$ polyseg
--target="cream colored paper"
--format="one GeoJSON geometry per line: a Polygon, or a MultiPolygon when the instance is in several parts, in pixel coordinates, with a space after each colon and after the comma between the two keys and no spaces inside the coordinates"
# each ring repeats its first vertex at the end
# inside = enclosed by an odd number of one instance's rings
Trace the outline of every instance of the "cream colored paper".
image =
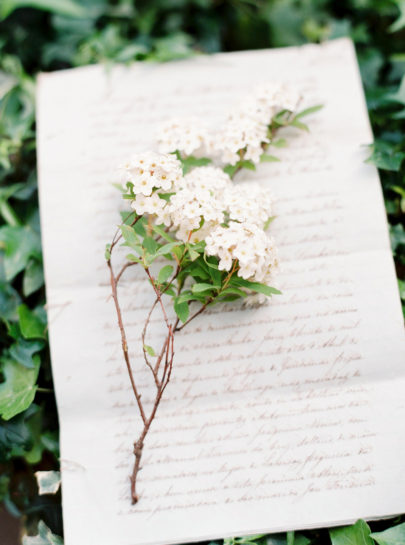
{"type": "MultiPolygon", "coordinates": [[[[107,70],[97,66],[40,75],[38,97],[39,184],[52,362],[60,418],[65,545],[131,545],[181,543],[217,537],[342,524],[361,517],[375,518],[405,511],[404,346],[403,324],[379,182],[375,168],[364,163],[364,148],[372,139],[353,46],[347,39],[322,45],[217,55],[161,65],[144,64],[107,70]],[[324,109],[309,119],[310,135],[293,130],[288,133],[289,147],[275,151],[283,161],[262,165],[244,178],[258,180],[278,198],[272,232],[280,249],[282,269],[279,281],[283,294],[261,309],[216,308],[191,324],[176,338],[174,374],[147,440],[139,480],[140,503],[130,506],[128,477],[132,466],[131,446],[140,424],[126,373],[104,257],[105,243],[111,240],[123,203],[110,182],[112,169],[133,152],[153,147],[156,123],[175,115],[197,114],[216,124],[222,120],[229,105],[256,84],[275,79],[295,85],[305,97],[305,105],[324,104],[324,109]]],[[[140,357],[140,331],[152,298],[141,272],[130,268],[120,289],[135,375],[147,400],[152,385],[140,357]]],[[[149,345],[158,346],[165,331],[156,313],[149,345]]]]}

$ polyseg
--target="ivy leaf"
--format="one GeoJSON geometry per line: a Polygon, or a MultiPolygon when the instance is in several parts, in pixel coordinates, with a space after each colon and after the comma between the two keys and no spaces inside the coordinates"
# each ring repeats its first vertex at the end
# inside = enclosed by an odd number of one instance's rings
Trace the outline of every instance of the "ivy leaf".
{"type": "Polygon", "coordinates": [[[2,370],[5,380],[0,386],[0,415],[7,421],[30,406],[34,399],[37,387],[35,385],[37,379],[40,363],[40,358],[36,355],[34,358],[34,368],[30,369],[20,364],[9,359],[4,360],[2,370]]]}
{"type": "Polygon", "coordinates": [[[35,365],[33,355],[44,347],[44,343],[41,341],[31,341],[20,338],[11,346],[9,350],[9,354],[14,360],[28,368],[35,369],[35,365]]]}
{"type": "Polygon", "coordinates": [[[365,162],[373,164],[379,169],[393,171],[399,171],[402,163],[405,157],[405,152],[398,150],[396,145],[386,141],[376,140],[370,147],[371,153],[370,157],[365,162]]]}
{"type": "Polygon", "coordinates": [[[32,256],[40,261],[41,255],[40,235],[28,226],[21,227],[19,226],[7,226],[0,227],[0,250],[4,250],[4,267],[6,280],[10,281],[21,271],[26,267],[29,260],[32,256]]]}
{"type": "Polygon", "coordinates": [[[181,322],[185,323],[189,315],[189,307],[187,302],[179,302],[177,299],[174,303],[174,309],[177,315],[181,322]]]}
{"type": "Polygon", "coordinates": [[[394,3],[396,3],[398,8],[400,12],[398,17],[392,24],[389,28],[390,33],[391,32],[396,32],[400,30],[405,27],[405,1],[403,0],[398,0],[394,3]]]}
{"type": "Polygon", "coordinates": [[[61,473],[58,471],[36,471],[35,474],[39,490],[39,495],[50,494],[55,494],[58,490],[61,484],[61,473]]]}
{"type": "Polygon", "coordinates": [[[23,293],[26,297],[38,290],[44,283],[43,269],[40,262],[32,259],[29,262],[24,272],[23,283],[23,293]]]}
{"type": "Polygon", "coordinates": [[[380,545],[403,545],[405,542],[405,523],[403,523],[389,528],[384,531],[380,532],[371,533],[370,536],[372,538],[380,545]]]}
{"type": "Polygon", "coordinates": [[[374,545],[372,538],[370,536],[370,529],[367,523],[363,520],[358,520],[354,525],[338,528],[332,529],[329,531],[331,540],[333,545],[374,545]]]}
{"type": "Polygon", "coordinates": [[[395,256],[396,253],[397,255],[397,250],[399,246],[401,246],[405,245],[405,231],[403,226],[400,223],[390,227],[390,239],[392,250],[395,256]]]}
{"type": "Polygon", "coordinates": [[[167,265],[160,269],[157,280],[159,284],[163,284],[171,275],[174,269],[173,266],[169,265],[167,265]]]}
{"type": "Polygon", "coordinates": [[[17,309],[21,302],[20,296],[16,290],[8,283],[4,282],[0,282],[0,318],[7,320],[17,320],[17,309]]]}
{"type": "Polygon", "coordinates": [[[27,339],[41,338],[46,339],[46,325],[42,319],[38,316],[38,312],[34,312],[29,309],[24,303],[18,307],[19,325],[20,323],[21,332],[24,338],[27,339]]]}
{"type": "Polygon", "coordinates": [[[22,541],[23,545],[63,545],[63,539],[60,537],[52,533],[50,529],[49,529],[42,520],[38,524],[38,536],[23,536],[22,541]]]}

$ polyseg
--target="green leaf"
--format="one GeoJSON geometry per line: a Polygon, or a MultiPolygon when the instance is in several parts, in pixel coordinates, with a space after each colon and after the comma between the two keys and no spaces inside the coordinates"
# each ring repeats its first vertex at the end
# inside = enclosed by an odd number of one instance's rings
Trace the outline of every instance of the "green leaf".
{"type": "Polygon", "coordinates": [[[183,170],[183,174],[185,174],[195,167],[205,166],[213,162],[212,161],[211,159],[206,157],[200,158],[198,158],[193,156],[189,156],[185,158],[180,158],[180,160],[182,164],[183,170]]]}
{"type": "Polygon", "coordinates": [[[272,222],[275,218],[277,216],[272,216],[268,218],[265,223],[263,227],[263,230],[266,231],[269,227],[272,222]]]}
{"type": "Polygon", "coordinates": [[[108,243],[105,248],[105,258],[107,261],[110,260],[111,256],[111,245],[112,244],[108,243]]]}
{"type": "Polygon", "coordinates": [[[331,529],[329,532],[332,543],[332,545],[374,545],[373,541],[370,536],[370,529],[367,523],[363,520],[359,520],[353,525],[339,528],[331,529]]]}
{"type": "Polygon", "coordinates": [[[366,163],[371,163],[380,169],[392,171],[399,171],[402,163],[405,157],[405,152],[398,150],[396,145],[385,141],[377,140],[370,146],[371,156],[366,161],[366,163]]]}
{"type": "Polygon", "coordinates": [[[301,130],[303,130],[307,132],[309,132],[309,127],[305,124],[301,122],[297,119],[296,118],[289,124],[301,130]]]}
{"type": "Polygon", "coordinates": [[[191,287],[193,293],[200,293],[209,291],[213,291],[215,288],[212,284],[204,283],[196,283],[192,285],[192,289],[191,287]]]}
{"type": "Polygon", "coordinates": [[[201,255],[198,252],[191,248],[189,248],[188,251],[189,256],[191,260],[191,261],[195,261],[201,255]]]}
{"type": "Polygon", "coordinates": [[[153,357],[157,355],[156,354],[154,350],[151,346],[145,344],[144,343],[143,348],[149,355],[153,357]]]}
{"type": "Polygon", "coordinates": [[[24,303],[18,307],[18,313],[20,326],[23,337],[27,339],[40,338],[46,339],[46,325],[43,320],[39,317],[37,313],[32,312],[24,303]]]}
{"type": "Polygon", "coordinates": [[[22,545],[63,545],[63,539],[60,537],[52,533],[50,529],[49,529],[42,520],[38,524],[38,535],[33,537],[29,536],[23,536],[22,541],[22,545]]]}
{"type": "Polygon", "coordinates": [[[294,120],[300,119],[306,116],[316,112],[322,109],[323,107],[323,105],[316,105],[303,110],[294,116],[294,120]]]}
{"type": "Polygon", "coordinates": [[[260,156],[260,162],[278,162],[281,160],[275,156],[264,153],[260,156]]]}
{"type": "Polygon", "coordinates": [[[278,148],[282,148],[287,146],[287,140],[284,138],[280,138],[276,140],[271,142],[271,145],[276,147],[278,148]]]}
{"type": "Polygon", "coordinates": [[[174,303],[174,309],[177,315],[181,322],[186,322],[189,315],[189,307],[187,302],[178,302],[177,299],[174,303]]]}
{"type": "Polygon", "coordinates": [[[0,251],[4,249],[4,267],[6,280],[10,281],[21,271],[26,267],[29,260],[33,257],[40,261],[41,257],[41,248],[40,237],[38,233],[28,226],[21,227],[19,226],[4,226],[0,228],[0,251]]]}
{"type": "Polygon", "coordinates": [[[151,237],[150,236],[146,236],[143,240],[142,245],[147,251],[147,252],[153,256],[154,256],[158,247],[158,243],[151,237]]]}
{"type": "Polygon", "coordinates": [[[55,494],[58,490],[61,484],[61,473],[58,471],[36,471],[35,474],[39,490],[39,495],[50,494],[55,494]]]}
{"type": "Polygon", "coordinates": [[[26,297],[30,295],[39,289],[44,283],[43,269],[42,265],[39,261],[35,260],[30,260],[24,272],[23,283],[23,293],[26,297]]]}
{"type": "Polygon", "coordinates": [[[36,393],[36,388],[35,384],[37,379],[40,364],[40,360],[38,356],[34,356],[34,368],[30,369],[20,364],[9,359],[3,360],[3,367],[2,371],[5,379],[3,383],[0,383],[0,415],[6,420],[8,420],[29,407],[33,401],[36,393]]]}
{"type": "Polygon", "coordinates": [[[140,240],[133,227],[124,224],[120,226],[120,229],[127,246],[128,246],[135,250],[138,254],[142,255],[142,248],[140,240]]]}
{"type": "Polygon", "coordinates": [[[153,225],[152,227],[153,231],[154,231],[164,239],[169,242],[176,242],[176,241],[172,236],[167,233],[166,232],[162,226],[158,225],[153,225]]]}
{"type": "Polygon", "coordinates": [[[230,283],[234,285],[243,287],[251,290],[258,293],[261,293],[267,296],[271,296],[274,294],[281,294],[281,292],[275,288],[256,282],[252,282],[236,276],[232,278],[230,283]]]}
{"type": "Polygon", "coordinates": [[[169,265],[167,265],[160,269],[157,280],[159,284],[163,284],[172,274],[174,269],[173,266],[169,265]]]}
{"type": "Polygon", "coordinates": [[[398,525],[391,527],[381,532],[375,532],[370,534],[370,537],[374,539],[379,545],[405,545],[405,523],[403,523],[398,525]]]}
{"type": "Polygon", "coordinates": [[[164,256],[162,255],[170,254],[175,247],[179,245],[179,243],[177,242],[171,242],[169,243],[164,245],[159,248],[156,252],[156,256],[164,256]]]}
{"type": "Polygon", "coordinates": [[[14,360],[28,368],[35,368],[35,363],[33,357],[34,354],[39,351],[44,347],[43,341],[31,341],[19,338],[16,343],[12,344],[9,350],[9,354],[14,360]]]}
{"type": "Polygon", "coordinates": [[[86,17],[86,9],[78,3],[71,0],[2,0],[0,7],[0,20],[9,16],[12,12],[18,8],[28,7],[48,11],[55,14],[73,17],[86,17]]]}
{"type": "Polygon", "coordinates": [[[238,167],[239,167],[254,171],[256,170],[256,166],[254,162],[250,160],[242,160],[237,163],[238,167]]]}
{"type": "Polygon", "coordinates": [[[240,297],[246,297],[247,295],[247,293],[235,287],[228,287],[224,289],[226,290],[222,290],[220,293],[221,296],[236,295],[240,297]]]}

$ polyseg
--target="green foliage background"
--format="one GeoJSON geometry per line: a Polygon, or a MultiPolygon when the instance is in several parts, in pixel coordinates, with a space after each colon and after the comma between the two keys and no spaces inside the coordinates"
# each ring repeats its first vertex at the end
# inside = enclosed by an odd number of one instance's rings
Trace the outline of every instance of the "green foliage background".
{"type": "MultiPolygon", "coordinates": [[[[371,159],[380,169],[401,296],[405,302],[405,178],[402,166],[405,155],[405,0],[222,0],[26,0],[0,0],[0,402],[0,501],[34,533],[40,518],[56,533],[62,534],[60,495],[39,496],[33,473],[38,470],[58,469],[58,426],[47,343],[46,315],[44,309],[45,298],[36,185],[35,124],[35,75],[39,72],[78,66],[98,62],[166,61],[198,53],[274,47],[322,41],[348,35],[355,41],[375,139],[370,151],[371,159]]],[[[323,543],[363,545],[405,545],[405,524],[398,518],[394,520],[370,524],[374,532],[390,528],[382,534],[374,533],[370,538],[368,526],[361,521],[352,527],[328,531],[324,530],[284,535],[226,540],[226,545],[241,545],[252,542],[270,545],[299,545],[323,543]]],[[[48,533],[42,526],[43,544],[48,543],[48,533]]]]}

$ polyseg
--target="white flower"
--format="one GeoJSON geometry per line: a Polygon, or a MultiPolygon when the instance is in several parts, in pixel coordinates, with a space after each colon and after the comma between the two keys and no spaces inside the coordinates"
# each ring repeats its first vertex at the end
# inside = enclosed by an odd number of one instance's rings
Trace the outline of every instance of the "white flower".
{"type": "Polygon", "coordinates": [[[232,187],[232,183],[230,177],[220,168],[212,166],[204,166],[200,167],[196,167],[187,174],[186,174],[182,180],[183,187],[193,190],[205,190],[213,192],[218,196],[227,188],[232,187]]]}
{"type": "Polygon", "coordinates": [[[165,122],[159,127],[157,139],[160,151],[164,153],[171,153],[178,151],[183,155],[194,155],[199,156],[204,152],[204,148],[208,140],[208,130],[204,122],[200,119],[196,117],[187,117],[185,118],[173,118],[165,122]]]}
{"type": "Polygon", "coordinates": [[[226,189],[223,196],[223,201],[230,219],[235,221],[253,223],[261,227],[263,227],[266,222],[272,214],[272,206],[273,200],[269,192],[265,191],[263,187],[256,183],[251,182],[242,184],[234,185],[226,189]]]}
{"type": "Polygon", "coordinates": [[[191,240],[195,241],[200,240],[215,227],[224,221],[223,206],[222,201],[206,189],[194,190],[196,189],[183,188],[170,198],[170,205],[168,209],[173,227],[177,230],[176,237],[184,241],[191,240]],[[197,235],[190,235],[191,231],[198,229],[197,235]],[[202,231],[201,227],[205,228],[202,231]]]}
{"type": "Polygon", "coordinates": [[[206,251],[207,255],[213,255],[219,257],[219,269],[229,271],[233,265],[234,261],[238,259],[238,266],[237,275],[247,280],[263,283],[268,285],[272,282],[274,274],[278,266],[277,250],[274,245],[273,239],[267,236],[265,232],[256,225],[249,223],[239,223],[231,221],[229,227],[217,226],[206,238],[206,251]]]}
{"type": "Polygon", "coordinates": [[[168,154],[160,154],[153,152],[145,152],[134,155],[129,162],[122,166],[120,170],[120,176],[123,183],[131,182],[133,185],[133,190],[136,195],[141,194],[145,196],[150,196],[154,190],[159,189],[166,191],[172,190],[175,184],[178,184],[182,177],[182,171],[181,164],[175,156],[168,154]]]}
{"type": "MultiPolygon", "coordinates": [[[[135,210],[138,215],[149,214],[159,216],[163,216],[163,209],[166,207],[167,203],[163,198],[162,200],[156,192],[150,196],[146,196],[142,194],[138,194],[135,199],[131,203],[131,207],[135,210]]],[[[163,221],[159,222],[163,224],[163,221]]]]}
{"type": "Polygon", "coordinates": [[[242,117],[233,116],[228,119],[221,130],[214,136],[214,141],[213,146],[220,154],[222,162],[234,165],[241,159],[240,151],[245,150],[244,158],[258,163],[263,152],[262,144],[268,143],[267,130],[267,126],[248,116],[240,116],[242,117]]]}

